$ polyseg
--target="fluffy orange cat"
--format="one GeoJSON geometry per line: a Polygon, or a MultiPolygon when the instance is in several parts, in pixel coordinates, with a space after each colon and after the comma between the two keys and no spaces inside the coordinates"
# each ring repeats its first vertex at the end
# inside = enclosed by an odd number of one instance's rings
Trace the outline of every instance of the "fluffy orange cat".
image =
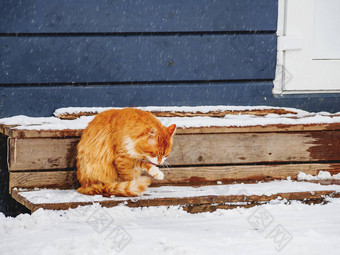
{"type": "Polygon", "coordinates": [[[117,196],[139,196],[151,183],[150,178],[146,176],[141,176],[142,170],[146,171],[155,178],[160,180],[164,178],[164,175],[157,166],[163,164],[171,150],[173,137],[176,127],[174,124],[168,127],[163,126],[159,120],[151,113],[132,108],[126,108],[121,110],[110,110],[100,113],[92,120],[84,131],[78,144],[77,165],[77,177],[81,185],[77,192],[90,195],[99,194],[106,196],[116,195],[117,196]]]}

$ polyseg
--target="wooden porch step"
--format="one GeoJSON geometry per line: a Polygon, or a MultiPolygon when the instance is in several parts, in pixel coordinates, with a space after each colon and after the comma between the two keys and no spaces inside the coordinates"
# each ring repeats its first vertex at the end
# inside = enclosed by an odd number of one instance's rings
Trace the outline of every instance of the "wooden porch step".
{"type": "MultiPolygon", "coordinates": [[[[340,114],[310,113],[294,109],[263,107],[195,107],[143,108],[156,114],[165,125],[176,123],[178,127],[174,140],[173,150],[168,160],[170,167],[161,169],[165,175],[165,179],[161,181],[153,180],[153,186],[174,185],[196,186],[220,183],[229,184],[242,182],[246,183],[287,179],[296,180],[300,172],[316,176],[322,171],[327,171],[332,175],[340,173],[340,114]]],[[[76,147],[83,130],[92,119],[94,114],[105,109],[80,108],[74,117],[71,113],[75,110],[62,109],[55,112],[58,117],[34,118],[20,116],[0,120],[0,133],[7,137],[8,151],[7,156],[9,175],[9,189],[13,197],[33,210],[38,207],[31,201],[27,201],[15,188],[51,188],[74,189],[78,187],[75,172],[76,158],[76,147]]],[[[139,202],[132,205],[153,203],[174,204],[192,204],[206,207],[215,201],[221,201],[220,206],[228,207],[238,199],[253,199],[240,196],[234,201],[231,196],[211,199],[213,194],[201,195],[202,199],[196,198],[173,198],[170,193],[168,198],[153,199],[152,202],[139,202]]],[[[300,191],[299,199],[321,199],[322,194],[318,197],[311,197],[307,191],[300,191]]],[[[286,197],[297,197],[294,191],[287,191],[286,197]]],[[[334,190],[326,190],[321,191],[333,196],[334,190]]],[[[103,201],[99,203],[114,204],[118,201],[103,201]]],[[[260,199],[269,200],[276,197],[269,196],[260,199]]],[[[274,194],[282,194],[285,192],[278,192],[274,194]]]]}
{"type": "Polygon", "coordinates": [[[208,186],[193,187],[185,186],[171,186],[151,187],[145,192],[143,196],[134,198],[116,197],[107,198],[100,196],[88,196],[77,193],[74,189],[68,190],[62,190],[46,189],[31,191],[20,191],[14,188],[12,195],[15,199],[24,205],[33,212],[41,208],[59,210],[64,210],[84,205],[99,204],[105,207],[111,207],[123,204],[130,207],[167,206],[182,206],[187,212],[195,213],[205,211],[213,211],[217,209],[232,209],[236,207],[249,207],[262,204],[267,203],[273,200],[296,201],[302,201],[306,203],[317,203],[324,202],[325,198],[340,197],[340,185],[321,185],[313,183],[304,182],[282,181],[274,181],[265,183],[249,184],[216,185],[208,186]]]}

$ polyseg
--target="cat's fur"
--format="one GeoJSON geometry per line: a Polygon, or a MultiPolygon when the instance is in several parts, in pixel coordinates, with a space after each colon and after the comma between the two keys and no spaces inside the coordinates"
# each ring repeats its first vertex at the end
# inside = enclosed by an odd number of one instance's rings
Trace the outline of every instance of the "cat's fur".
{"type": "Polygon", "coordinates": [[[159,120],[151,113],[132,108],[126,108],[121,110],[110,110],[100,113],[92,120],[84,131],[77,147],[78,151],[77,158],[77,178],[81,185],[77,192],[90,195],[99,194],[106,196],[116,195],[117,196],[139,196],[150,184],[150,178],[146,176],[141,176],[142,170],[146,170],[150,175],[157,179],[163,179],[164,175],[156,165],[161,165],[169,154],[171,150],[173,137],[176,127],[174,124],[167,128],[161,124],[159,120]]]}

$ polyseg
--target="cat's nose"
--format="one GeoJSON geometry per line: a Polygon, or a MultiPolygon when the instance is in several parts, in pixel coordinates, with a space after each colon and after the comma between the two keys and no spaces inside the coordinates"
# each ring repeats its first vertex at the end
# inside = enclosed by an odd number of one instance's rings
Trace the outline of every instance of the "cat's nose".
{"type": "Polygon", "coordinates": [[[158,165],[161,165],[162,163],[162,158],[160,156],[158,159],[158,165]]]}

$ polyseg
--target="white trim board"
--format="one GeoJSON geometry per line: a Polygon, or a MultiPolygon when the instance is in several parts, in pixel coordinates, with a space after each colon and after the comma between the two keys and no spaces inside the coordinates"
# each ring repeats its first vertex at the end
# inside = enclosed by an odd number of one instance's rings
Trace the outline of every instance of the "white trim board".
{"type": "MultiPolygon", "coordinates": [[[[319,59],[315,58],[315,52],[317,49],[315,46],[315,26],[320,24],[315,20],[315,16],[321,17],[315,13],[319,10],[314,6],[324,4],[324,10],[331,7],[335,0],[279,0],[278,29],[277,33],[278,39],[277,66],[273,92],[275,94],[300,94],[323,93],[340,93],[340,60],[336,58],[337,49],[334,49],[334,58],[319,59]]],[[[340,6],[340,2],[336,2],[340,6]]]]}

